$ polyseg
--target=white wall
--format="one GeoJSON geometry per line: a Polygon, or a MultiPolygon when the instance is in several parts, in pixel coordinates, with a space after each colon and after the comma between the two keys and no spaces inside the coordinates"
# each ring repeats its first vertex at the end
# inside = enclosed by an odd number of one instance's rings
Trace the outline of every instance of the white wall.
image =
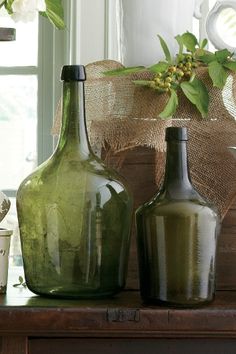
{"type": "MultiPolygon", "coordinates": [[[[71,47],[70,63],[73,64],[77,63],[86,65],[87,64],[98,60],[109,59],[119,60],[119,56],[117,52],[116,33],[116,8],[118,0],[70,0],[70,12],[69,16],[70,20],[70,49],[71,47]]],[[[203,21],[200,22],[200,37],[206,37],[205,28],[205,21],[203,17],[203,21]]],[[[208,0],[205,0],[203,6],[204,18],[208,10],[208,0]]],[[[198,24],[195,28],[196,35],[198,35],[198,24]]]]}

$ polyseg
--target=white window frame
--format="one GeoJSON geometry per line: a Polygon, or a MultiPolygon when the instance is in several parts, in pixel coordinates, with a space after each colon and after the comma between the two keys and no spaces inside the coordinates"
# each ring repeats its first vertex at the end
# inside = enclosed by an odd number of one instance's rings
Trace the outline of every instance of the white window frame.
{"type": "MultiPolygon", "coordinates": [[[[38,165],[47,159],[51,154],[53,150],[53,139],[51,132],[56,106],[60,96],[60,71],[63,64],[68,61],[67,54],[68,52],[65,47],[67,32],[55,29],[49,21],[41,16],[39,16],[38,43],[38,62],[36,66],[26,66],[0,67],[0,75],[36,75],[38,79],[38,92],[37,115],[37,163],[38,165]]],[[[16,197],[16,190],[4,190],[3,192],[9,197],[16,197]]],[[[65,11],[65,15],[67,16],[68,1],[64,1],[65,11]]]]}

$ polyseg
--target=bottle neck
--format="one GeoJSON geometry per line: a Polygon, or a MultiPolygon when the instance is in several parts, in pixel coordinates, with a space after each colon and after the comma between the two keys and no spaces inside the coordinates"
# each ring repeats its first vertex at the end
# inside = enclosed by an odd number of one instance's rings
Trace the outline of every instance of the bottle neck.
{"type": "Polygon", "coordinates": [[[163,187],[163,190],[167,192],[171,197],[180,198],[185,194],[189,194],[193,189],[190,178],[189,174],[188,165],[187,150],[187,146],[186,141],[178,141],[174,140],[168,142],[167,146],[166,165],[166,169],[163,187]]]}
{"type": "Polygon", "coordinates": [[[84,89],[84,82],[74,81],[67,82],[63,81],[63,99],[62,118],[62,122],[60,136],[57,149],[60,151],[67,148],[74,150],[81,155],[82,158],[88,158],[92,153],[88,138],[85,118],[84,89]]]}

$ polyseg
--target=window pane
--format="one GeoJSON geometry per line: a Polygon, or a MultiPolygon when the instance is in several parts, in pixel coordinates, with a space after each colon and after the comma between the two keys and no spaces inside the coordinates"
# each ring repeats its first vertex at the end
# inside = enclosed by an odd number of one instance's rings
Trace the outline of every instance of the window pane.
{"type": "Polygon", "coordinates": [[[16,28],[16,40],[11,42],[0,42],[0,66],[37,66],[38,40],[38,18],[36,18],[34,22],[24,23],[15,23],[2,9],[0,12],[0,19],[1,27],[11,27],[16,28]]]}
{"type": "Polygon", "coordinates": [[[1,76],[0,81],[0,169],[0,190],[17,189],[21,181],[34,169],[36,165],[37,117],[37,76],[12,76],[1,76]]]}

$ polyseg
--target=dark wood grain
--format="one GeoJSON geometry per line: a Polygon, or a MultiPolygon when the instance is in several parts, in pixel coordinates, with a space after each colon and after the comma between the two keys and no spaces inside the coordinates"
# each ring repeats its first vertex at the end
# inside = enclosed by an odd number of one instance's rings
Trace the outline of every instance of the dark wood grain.
{"type": "Polygon", "coordinates": [[[106,354],[131,354],[129,353],[142,354],[146,353],[151,354],[190,354],[188,353],[195,354],[204,353],[211,354],[235,354],[236,340],[226,340],[220,341],[216,339],[210,340],[205,340],[201,339],[195,340],[181,339],[175,340],[177,339],[151,339],[145,340],[141,339],[131,340],[117,340],[89,339],[89,341],[85,339],[56,340],[42,339],[32,339],[30,342],[30,354],[50,354],[54,353],[61,354],[67,353],[74,354],[84,353],[89,354],[99,353],[106,354]]]}
{"type": "Polygon", "coordinates": [[[49,299],[36,296],[25,289],[20,290],[13,288],[12,292],[5,296],[0,296],[0,336],[10,335],[15,336],[59,337],[130,338],[216,338],[236,338],[236,291],[218,291],[214,302],[210,305],[196,309],[180,309],[162,308],[157,306],[147,307],[142,304],[139,292],[133,291],[126,291],[113,299],[93,301],[49,299]]]}
{"type": "Polygon", "coordinates": [[[8,337],[10,336],[6,337],[0,337],[0,354],[28,354],[28,341],[27,337],[22,337],[16,336],[8,337]]]}
{"type": "Polygon", "coordinates": [[[219,237],[218,255],[217,264],[217,288],[219,289],[232,290],[236,290],[236,203],[234,203],[226,215],[223,221],[221,233],[219,237]]]}

